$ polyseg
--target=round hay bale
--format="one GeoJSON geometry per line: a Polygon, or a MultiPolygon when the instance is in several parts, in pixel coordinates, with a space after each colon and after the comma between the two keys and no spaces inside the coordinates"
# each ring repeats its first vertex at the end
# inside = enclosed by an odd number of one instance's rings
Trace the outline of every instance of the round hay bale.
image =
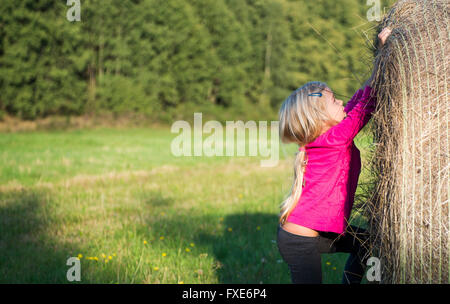
{"type": "Polygon", "coordinates": [[[448,74],[449,48],[448,0],[402,0],[395,3],[379,24],[378,32],[388,26],[392,31],[384,46],[376,51],[375,64],[379,69],[372,85],[377,93],[378,103],[373,118],[373,131],[375,146],[370,166],[371,184],[365,193],[367,200],[364,210],[370,223],[372,256],[381,258],[381,283],[450,283],[449,270],[450,224],[449,199],[450,195],[449,160],[450,155],[449,126],[448,74]]]}

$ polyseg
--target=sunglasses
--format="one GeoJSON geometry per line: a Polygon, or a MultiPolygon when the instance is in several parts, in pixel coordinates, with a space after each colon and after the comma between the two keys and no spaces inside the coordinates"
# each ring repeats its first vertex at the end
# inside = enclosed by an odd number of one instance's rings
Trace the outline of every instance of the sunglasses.
{"type": "MultiPolygon", "coordinates": [[[[308,94],[308,96],[316,96],[321,97],[324,95],[320,92],[318,92],[314,93],[308,94]]],[[[352,98],[341,94],[338,94],[334,92],[334,95],[339,97],[350,98],[352,98]]],[[[332,91],[326,90],[330,92],[332,91]]]]}

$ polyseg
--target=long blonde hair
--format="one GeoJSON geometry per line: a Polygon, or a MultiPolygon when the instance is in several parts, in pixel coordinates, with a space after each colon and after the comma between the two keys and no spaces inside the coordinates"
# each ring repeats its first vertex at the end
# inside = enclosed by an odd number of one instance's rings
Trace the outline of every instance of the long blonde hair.
{"type": "MultiPolygon", "coordinates": [[[[326,89],[330,90],[326,83],[315,81],[307,83],[293,92],[283,103],[279,112],[279,132],[282,143],[295,143],[302,147],[316,139],[322,132],[326,125],[332,125],[324,102],[317,96],[309,96],[309,94],[321,92],[326,89]]],[[[279,223],[283,225],[286,220],[301,196],[303,179],[307,161],[306,151],[301,151],[296,153],[294,165],[294,181],[290,192],[288,196],[280,205],[279,223]]]]}

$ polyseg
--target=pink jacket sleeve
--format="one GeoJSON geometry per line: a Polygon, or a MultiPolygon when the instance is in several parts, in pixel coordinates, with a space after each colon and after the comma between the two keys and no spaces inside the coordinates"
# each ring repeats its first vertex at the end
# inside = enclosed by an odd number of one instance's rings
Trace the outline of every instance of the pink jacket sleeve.
{"type": "Polygon", "coordinates": [[[353,108],[357,103],[360,98],[361,98],[363,91],[362,89],[359,89],[352,97],[347,103],[345,106],[344,111],[348,114],[353,108]]]}
{"type": "Polygon", "coordinates": [[[371,117],[376,105],[376,100],[375,96],[372,96],[372,87],[366,86],[363,90],[359,90],[351,99],[346,106],[348,110],[347,115],[340,123],[332,127],[327,137],[327,141],[332,145],[336,145],[349,144],[363,127],[367,124],[371,117]]]}

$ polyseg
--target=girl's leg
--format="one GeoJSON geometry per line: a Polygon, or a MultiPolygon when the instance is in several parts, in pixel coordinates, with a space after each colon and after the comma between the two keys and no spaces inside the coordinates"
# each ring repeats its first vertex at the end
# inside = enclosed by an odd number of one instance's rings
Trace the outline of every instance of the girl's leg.
{"type": "Polygon", "coordinates": [[[290,270],[292,283],[297,284],[320,284],[322,280],[321,258],[318,249],[318,243],[319,237],[309,237],[297,235],[286,231],[279,226],[278,227],[277,242],[279,251],[283,259],[288,265],[290,270]]]}
{"type": "Polygon", "coordinates": [[[348,226],[345,235],[340,237],[335,241],[334,245],[336,249],[336,252],[343,252],[350,253],[346,263],[342,280],[342,284],[359,284],[363,278],[366,266],[367,259],[368,245],[367,241],[368,239],[368,234],[365,229],[353,226],[348,226]]]}

